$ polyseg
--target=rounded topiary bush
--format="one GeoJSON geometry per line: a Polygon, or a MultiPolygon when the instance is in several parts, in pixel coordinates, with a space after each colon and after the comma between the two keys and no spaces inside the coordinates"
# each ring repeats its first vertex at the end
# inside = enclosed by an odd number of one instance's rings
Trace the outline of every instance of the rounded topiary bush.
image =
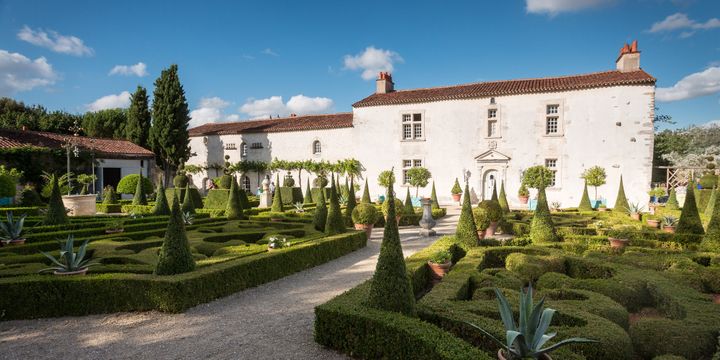
{"type": "Polygon", "coordinates": [[[224,175],[222,176],[214,179],[214,183],[221,189],[230,189],[233,181],[233,177],[230,175],[224,175]]]}
{"type": "Polygon", "coordinates": [[[478,204],[478,208],[482,208],[482,209],[486,210],[486,215],[490,222],[497,222],[501,220],[503,212],[501,207],[498,201],[490,200],[484,200],[478,204]]]}
{"type": "Polygon", "coordinates": [[[43,204],[42,200],[38,192],[36,192],[33,188],[29,187],[25,187],[21,193],[20,198],[20,206],[39,206],[43,204]]]}
{"type": "Polygon", "coordinates": [[[177,174],[173,179],[173,183],[174,187],[179,188],[183,188],[187,187],[188,183],[188,178],[186,175],[182,174],[177,174]]]}
{"type": "MultiPolygon", "coordinates": [[[[117,186],[116,191],[121,194],[135,194],[137,186],[138,180],[141,176],[138,174],[131,174],[126,176],[121,179],[117,186]]],[[[143,177],[142,183],[145,194],[149,194],[152,193],[154,188],[152,183],[147,177],[143,177]]]]}
{"type": "Polygon", "coordinates": [[[329,184],[329,180],[325,177],[317,177],[317,178],[313,180],[313,187],[318,188],[324,188],[329,184]]]}
{"type": "MultiPolygon", "coordinates": [[[[399,216],[403,215],[403,213],[404,205],[402,201],[396,198],[394,198],[395,207],[396,215],[399,216]]],[[[381,207],[382,211],[382,212],[384,216],[387,216],[389,209],[390,205],[390,201],[384,201],[381,207]]]]}
{"type": "Polygon", "coordinates": [[[289,174],[284,177],[283,184],[284,187],[294,187],[295,183],[295,181],[293,177],[289,174]]]}
{"type": "Polygon", "coordinates": [[[378,219],[379,213],[375,206],[371,204],[367,203],[359,203],[353,210],[351,215],[353,223],[358,224],[374,224],[378,219]]]}
{"type": "Polygon", "coordinates": [[[703,189],[711,189],[718,185],[718,176],[711,173],[708,173],[704,175],[699,179],[699,183],[703,189]]]}
{"type": "Polygon", "coordinates": [[[472,210],[475,223],[477,231],[484,231],[490,226],[491,222],[490,218],[488,215],[488,211],[486,208],[476,207],[472,210]]]}
{"type": "Polygon", "coordinates": [[[16,194],[16,183],[15,179],[9,176],[5,175],[0,175],[0,197],[14,197],[16,194]]]}

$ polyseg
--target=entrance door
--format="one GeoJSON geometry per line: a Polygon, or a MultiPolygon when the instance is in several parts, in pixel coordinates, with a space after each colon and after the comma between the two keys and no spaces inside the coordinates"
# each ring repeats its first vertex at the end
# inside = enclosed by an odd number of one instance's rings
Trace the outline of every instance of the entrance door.
{"type": "Polygon", "coordinates": [[[490,170],[485,173],[483,180],[483,200],[489,200],[492,198],[493,190],[498,180],[498,171],[494,170],[490,170]]]}
{"type": "Polygon", "coordinates": [[[121,168],[103,168],[103,187],[110,185],[117,189],[117,186],[121,178],[121,168]]]}

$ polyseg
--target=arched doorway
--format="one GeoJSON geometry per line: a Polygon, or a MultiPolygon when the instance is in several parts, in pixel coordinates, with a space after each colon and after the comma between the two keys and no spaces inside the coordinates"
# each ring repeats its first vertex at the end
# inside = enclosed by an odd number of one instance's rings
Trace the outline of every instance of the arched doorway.
{"type": "Polygon", "coordinates": [[[484,173],[483,180],[483,200],[490,200],[492,197],[494,187],[498,184],[500,179],[499,176],[499,172],[496,170],[489,170],[484,173]]]}

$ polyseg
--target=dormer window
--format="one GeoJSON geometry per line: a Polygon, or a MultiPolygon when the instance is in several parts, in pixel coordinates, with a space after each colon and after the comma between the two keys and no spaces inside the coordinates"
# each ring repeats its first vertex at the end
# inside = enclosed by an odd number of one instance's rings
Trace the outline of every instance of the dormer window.
{"type": "Polygon", "coordinates": [[[313,153],[314,155],[318,155],[321,154],[322,148],[321,149],[321,144],[319,140],[315,140],[313,143],[312,147],[313,149],[313,153]]]}

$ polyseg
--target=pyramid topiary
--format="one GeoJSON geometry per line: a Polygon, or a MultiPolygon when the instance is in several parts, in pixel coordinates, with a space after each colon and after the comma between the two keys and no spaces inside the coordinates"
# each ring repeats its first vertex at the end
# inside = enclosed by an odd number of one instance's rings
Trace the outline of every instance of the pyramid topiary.
{"type": "Polygon", "coordinates": [[[479,240],[476,225],[474,220],[470,198],[469,186],[466,183],[465,192],[463,198],[463,203],[461,212],[456,229],[456,238],[459,244],[466,248],[477,246],[479,240]]]}
{"type": "Polygon", "coordinates": [[[52,184],[51,193],[49,198],[47,211],[43,221],[43,225],[54,225],[67,224],[69,221],[59,188],[57,175],[52,175],[52,184]]]}
{"type": "Polygon", "coordinates": [[[370,204],[372,202],[370,197],[368,181],[369,180],[365,179],[365,185],[361,202],[362,203],[370,204]]]}
{"type": "Polygon", "coordinates": [[[493,189],[491,199],[489,200],[493,201],[498,202],[498,195],[496,185],[496,183],[493,184],[493,189]]]}
{"type": "Polygon", "coordinates": [[[188,186],[186,189],[181,209],[184,214],[190,213],[191,214],[196,214],[195,207],[193,200],[191,196],[191,188],[188,186]]]}
{"type": "MultiPolygon", "coordinates": [[[[411,283],[408,277],[397,224],[395,221],[386,221],[384,229],[383,238],[375,272],[371,280],[368,298],[368,305],[377,309],[396,312],[409,316],[415,316],[415,299],[411,283]]],[[[387,192],[387,200],[390,204],[388,211],[388,219],[394,219],[396,211],[393,186],[390,182],[387,192]]]]}
{"type": "Polygon", "coordinates": [[[243,218],[243,208],[241,198],[241,191],[237,183],[234,178],[230,185],[230,190],[229,192],[227,205],[225,211],[225,215],[228,220],[238,220],[243,218]]]}
{"type": "Polygon", "coordinates": [[[618,194],[616,198],[615,204],[613,210],[617,212],[627,213],[629,206],[624,190],[622,174],[620,178],[618,194]]]}
{"type": "Polygon", "coordinates": [[[670,192],[669,197],[666,203],[666,209],[671,210],[677,210],[680,208],[678,202],[676,193],[675,188],[672,188],[670,192]]]}
{"type": "MultiPolygon", "coordinates": [[[[271,207],[271,211],[273,212],[277,212],[279,213],[284,212],[284,209],[282,201],[281,192],[279,187],[276,187],[273,198],[271,207]]],[[[276,184],[279,184],[279,175],[276,175],[276,184]]]]}
{"type": "Polygon", "coordinates": [[[313,220],[314,228],[319,231],[324,231],[327,219],[328,213],[324,192],[324,189],[320,188],[322,189],[318,193],[318,199],[316,199],[316,207],[313,220]]]}
{"type": "Polygon", "coordinates": [[[304,204],[309,204],[313,202],[312,195],[310,188],[310,180],[308,179],[303,201],[304,204]]]}
{"type": "Polygon", "coordinates": [[[414,210],[410,193],[409,188],[407,188],[406,199],[405,197],[404,207],[402,213],[405,215],[412,215],[414,214],[414,210]]]}
{"type": "Polygon", "coordinates": [[[704,231],[695,200],[694,187],[694,183],[690,182],[687,187],[686,197],[676,229],[676,233],[681,234],[693,234],[700,235],[704,234],[704,231]]]}
{"type": "Polygon", "coordinates": [[[506,194],[504,186],[504,181],[502,181],[499,195],[498,199],[498,203],[499,203],[503,211],[503,213],[509,213],[510,211],[509,204],[507,200],[506,194]]]}
{"type": "Polygon", "coordinates": [[[587,186],[587,182],[585,182],[584,187],[583,193],[581,199],[578,209],[580,211],[591,211],[593,210],[592,205],[589,198],[588,190],[587,186]]]}
{"type": "Polygon", "coordinates": [[[160,249],[158,261],[154,273],[157,275],[173,275],[188,272],[194,270],[195,266],[195,262],[192,255],[185,230],[184,222],[179,203],[177,196],[174,200],[168,225],[162,245],[160,249]]]}
{"type": "MultiPolygon", "coordinates": [[[[241,206],[244,209],[249,209],[251,208],[247,193],[244,189],[241,189],[238,184],[238,192],[241,206]]],[[[236,182],[237,185],[237,179],[233,177],[233,182],[236,182]]]]}
{"type": "Polygon", "coordinates": [[[451,189],[451,194],[461,194],[462,192],[462,188],[461,188],[459,183],[458,178],[456,178],[453,186],[451,189]]]}
{"type": "Polygon", "coordinates": [[[720,252],[720,196],[716,196],[713,200],[714,200],[713,209],[708,225],[706,229],[702,244],[703,249],[707,251],[720,252]]]}
{"type": "Polygon", "coordinates": [[[139,176],[136,187],[132,203],[132,205],[147,205],[147,198],[145,192],[143,188],[143,177],[141,172],[139,176]]]}
{"type": "Polygon", "coordinates": [[[538,192],[538,198],[537,205],[531,224],[530,235],[531,241],[535,243],[550,242],[555,242],[560,240],[557,234],[552,220],[547,201],[545,190],[544,188],[540,188],[538,192]]]}
{"type": "Polygon", "coordinates": [[[338,197],[338,190],[336,187],[337,182],[333,181],[330,190],[330,195],[329,208],[327,212],[327,218],[324,231],[328,236],[343,233],[346,231],[345,226],[345,221],[342,215],[338,197]]]}
{"type": "Polygon", "coordinates": [[[108,185],[109,186],[106,186],[103,192],[103,204],[118,204],[117,194],[112,186],[108,185]]]}
{"type": "Polygon", "coordinates": [[[718,196],[717,191],[718,193],[717,187],[713,188],[712,192],[704,211],[704,215],[708,218],[712,216],[714,209],[716,201],[715,201],[718,196]]]}
{"type": "Polygon", "coordinates": [[[350,182],[349,189],[353,189],[349,191],[348,199],[344,213],[344,218],[346,226],[352,226],[353,223],[352,218],[352,213],[357,204],[354,191],[354,184],[354,179],[351,179],[350,182]]]}
{"type": "Polygon", "coordinates": [[[440,209],[439,202],[437,198],[437,196],[435,187],[435,183],[433,180],[433,183],[431,193],[432,209],[440,209]]]}
{"type": "Polygon", "coordinates": [[[158,185],[157,190],[157,194],[153,211],[153,215],[171,215],[171,210],[168,203],[166,196],[165,189],[161,181],[158,185]]]}

